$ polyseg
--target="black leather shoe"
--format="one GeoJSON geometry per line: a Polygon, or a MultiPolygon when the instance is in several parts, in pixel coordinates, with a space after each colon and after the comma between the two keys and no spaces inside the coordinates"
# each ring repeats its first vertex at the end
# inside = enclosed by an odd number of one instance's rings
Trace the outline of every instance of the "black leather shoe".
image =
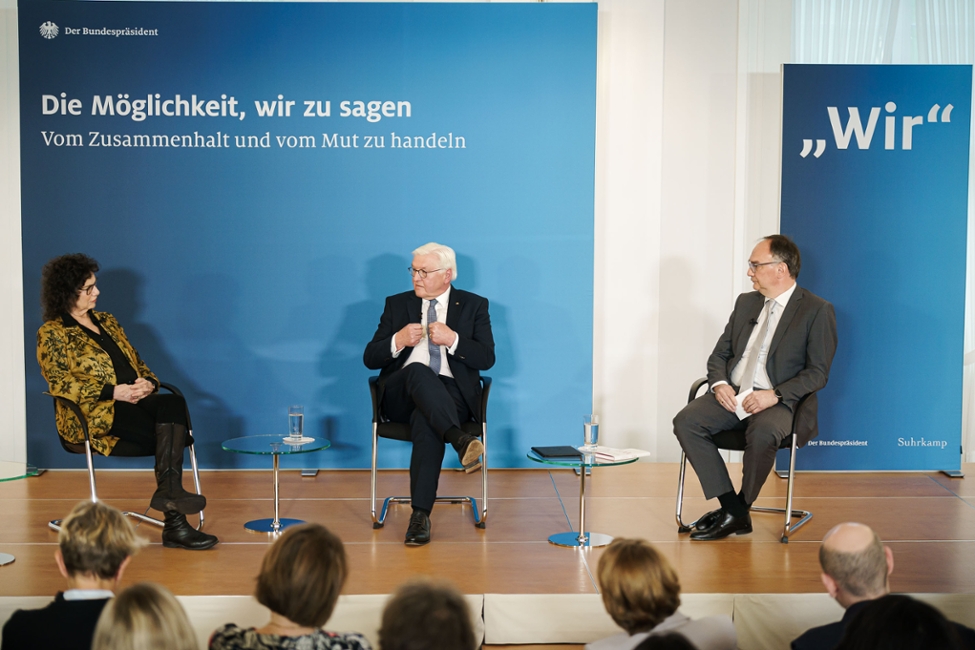
{"type": "Polygon", "coordinates": [[[721,520],[725,512],[723,508],[717,509],[707,513],[698,519],[693,528],[698,531],[702,531],[711,527],[716,523],[721,520]]]}
{"type": "Polygon", "coordinates": [[[421,546],[430,542],[431,538],[431,523],[429,517],[424,513],[416,510],[411,517],[408,529],[405,538],[405,544],[408,546],[421,546]]]}
{"type": "Polygon", "coordinates": [[[481,441],[475,436],[468,434],[464,434],[457,442],[457,451],[459,460],[465,471],[469,473],[474,471],[481,467],[481,463],[480,458],[484,451],[484,447],[481,441]]]}
{"type": "Polygon", "coordinates": [[[210,548],[219,542],[217,537],[197,530],[190,525],[183,514],[173,511],[165,512],[164,527],[162,533],[163,546],[169,548],[181,548],[189,550],[202,550],[210,548]]]}
{"type": "Polygon", "coordinates": [[[753,529],[750,517],[751,516],[747,514],[742,517],[734,517],[732,514],[725,512],[720,520],[716,522],[713,526],[707,529],[691,533],[690,540],[707,541],[722,539],[732,534],[738,535],[751,533],[753,529]]]}

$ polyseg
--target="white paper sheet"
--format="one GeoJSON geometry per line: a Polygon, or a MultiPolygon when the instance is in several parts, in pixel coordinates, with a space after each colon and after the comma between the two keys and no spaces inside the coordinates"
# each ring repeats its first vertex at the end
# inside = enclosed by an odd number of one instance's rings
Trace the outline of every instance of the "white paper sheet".
{"type": "Polygon", "coordinates": [[[740,392],[736,397],[736,401],[737,405],[736,410],[736,414],[739,420],[744,420],[751,415],[745,411],[742,406],[743,399],[753,392],[753,389],[748,389],[740,392]]]}

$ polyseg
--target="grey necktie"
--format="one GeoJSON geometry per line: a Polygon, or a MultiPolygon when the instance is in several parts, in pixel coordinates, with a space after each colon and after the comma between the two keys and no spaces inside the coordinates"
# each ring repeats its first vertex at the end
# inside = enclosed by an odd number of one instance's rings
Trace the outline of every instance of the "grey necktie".
{"type": "Polygon", "coordinates": [[[758,360],[761,355],[762,350],[765,349],[773,308],[775,300],[766,300],[765,309],[764,308],[765,320],[762,330],[756,339],[749,358],[745,367],[739,392],[740,393],[753,388],[758,365],[758,360]]]}
{"type": "Polygon", "coordinates": [[[429,304],[427,321],[428,337],[428,345],[430,360],[429,367],[435,374],[439,375],[441,366],[441,353],[440,346],[435,344],[429,334],[429,328],[431,324],[437,322],[437,314],[436,312],[437,300],[430,300],[429,304]]]}

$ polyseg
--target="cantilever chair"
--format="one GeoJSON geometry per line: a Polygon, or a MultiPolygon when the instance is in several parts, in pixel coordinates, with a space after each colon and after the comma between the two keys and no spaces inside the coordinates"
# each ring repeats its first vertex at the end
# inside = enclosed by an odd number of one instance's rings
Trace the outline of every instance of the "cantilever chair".
{"type": "MultiPolygon", "coordinates": [[[[410,442],[411,438],[410,425],[386,421],[382,415],[379,400],[378,376],[369,377],[369,385],[373,408],[371,474],[371,511],[374,529],[383,528],[390,503],[410,503],[410,496],[392,496],[385,499],[378,515],[376,505],[377,479],[377,450],[379,437],[410,442]]],[[[479,437],[484,445],[481,469],[482,507],[478,511],[477,500],[470,496],[436,496],[436,503],[468,503],[471,507],[475,526],[482,529],[486,527],[488,506],[487,471],[487,411],[488,399],[492,381],[490,377],[481,376],[482,391],[480,409],[480,422],[465,422],[460,426],[465,433],[479,437]]]]}
{"type": "MultiPolygon", "coordinates": [[[[781,442],[779,449],[790,449],[790,459],[786,503],[786,508],[752,507],[751,511],[756,512],[784,514],[785,518],[782,535],[780,539],[781,543],[788,543],[790,535],[810,520],[813,515],[809,510],[793,509],[794,482],[797,445],[796,426],[811,394],[805,396],[797,403],[793,416],[792,433],[781,442]],[[798,519],[792,524],[793,517],[798,519]]],[[[745,436],[744,429],[720,431],[712,436],[717,447],[724,450],[745,451],[745,436]]],[[[685,524],[681,519],[686,463],[686,455],[682,452],[681,456],[679,481],[676,508],[676,519],[679,534],[689,532],[697,522],[685,524]]],[[[693,383],[689,392],[688,403],[695,399],[701,387],[707,385],[707,378],[700,378],[693,383]]]]}
{"type": "MultiPolygon", "coordinates": [[[[85,439],[83,443],[70,443],[58,435],[59,440],[66,451],[73,454],[85,454],[88,468],[90,488],[90,497],[93,502],[98,501],[93,460],[93,454],[87,422],[78,404],[70,399],[44,392],[54,398],[55,406],[59,403],[73,413],[80,423],[85,439]]],[[[194,444],[188,446],[193,476],[196,494],[202,494],[200,484],[199,474],[194,444]]],[[[163,521],[141,513],[127,511],[123,511],[123,515],[160,527],[165,526],[163,521]]],[[[173,385],[165,383],[160,383],[160,389],[165,389],[175,394],[182,396],[181,391],[173,385]]],[[[57,519],[49,522],[49,527],[56,531],[60,530],[61,519],[57,519]]],[[[186,414],[188,435],[192,436],[192,427],[188,408],[186,414]]],[[[202,529],[204,522],[204,513],[200,510],[199,515],[200,520],[196,530],[202,529]]]]}

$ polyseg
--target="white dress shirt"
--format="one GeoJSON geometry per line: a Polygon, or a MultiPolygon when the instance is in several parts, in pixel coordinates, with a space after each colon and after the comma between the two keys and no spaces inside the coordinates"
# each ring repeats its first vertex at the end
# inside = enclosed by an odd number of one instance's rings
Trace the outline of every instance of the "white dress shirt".
{"type": "MultiPolygon", "coordinates": [[[[429,330],[428,323],[428,313],[431,300],[423,299],[421,310],[421,324],[423,328],[423,338],[412,350],[404,365],[419,363],[429,366],[430,358],[428,343],[429,330]]],[[[457,348],[460,336],[455,334],[455,341],[449,346],[439,345],[441,352],[441,364],[439,374],[445,376],[453,378],[446,356],[447,352],[453,356],[457,348]]],[[[436,306],[437,322],[446,323],[451,288],[448,286],[447,290],[442,294],[434,299],[436,306]]],[[[395,335],[391,344],[393,358],[397,358],[403,350],[396,350],[395,335]]]]}
{"type": "Polygon", "coordinates": [[[92,589],[69,589],[63,592],[63,598],[67,601],[88,600],[105,599],[114,597],[114,593],[110,590],[92,589]]]}
{"type": "MultiPolygon", "coordinates": [[[[744,372],[750,357],[757,350],[758,358],[753,386],[754,390],[768,390],[774,388],[768,376],[766,365],[768,350],[774,337],[775,332],[784,310],[797,286],[794,282],[791,287],[772,300],[776,304],[771,311],[769,326],[764,341],[756,343],[759,336],[765,329],[766,311],[764,306],[759,316],[757,324],[753,326],[746,348],[741,358],[732,371],[730,379],[735,386],[741,386],[744,372]]],[[[712,387],[728,382],[720,381],[715,383],[712,387]]]]}

